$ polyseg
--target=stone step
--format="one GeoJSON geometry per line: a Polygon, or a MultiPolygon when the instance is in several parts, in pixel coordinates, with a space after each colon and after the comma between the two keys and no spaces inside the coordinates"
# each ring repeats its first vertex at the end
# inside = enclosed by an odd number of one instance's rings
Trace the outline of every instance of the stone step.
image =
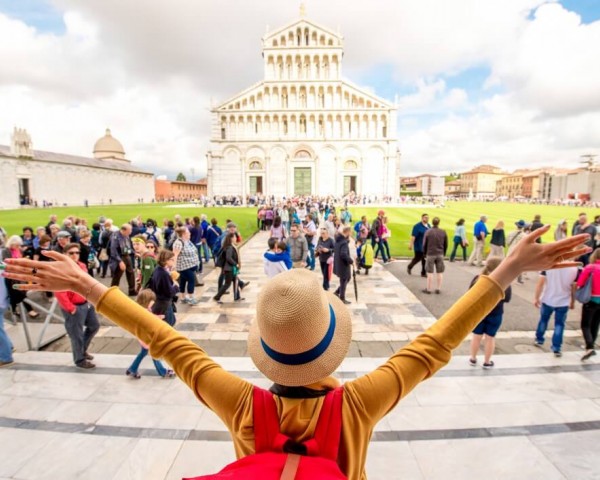
{"type": "MultiPolygon", "coordinates": [[[[575,353],[567,353],[561,358],[537,354],[504,355],[494,371],[470,367],[465,356],[457,356],[438,374],[415,389],[376,426],[366,467],[370,478],[395,478],[402,471],[402,478],[445,479],[451,470],[453,479],[472,478],[487,471],[489,477],[502,470],[504,478],[593,478],[597,470],[590,443],[600,439],[600,361],[595,356],[583,366],[575,353]]],[[[15,355],[17,364],[0,370],[0,440],[5,460],[0,463],[0,477],[25,479],[44,478],[80,478],[101,479],[141,478],[174,479],[217,471],[233,459],[233,448],[224,427],[214,414],[201,405],[188,388],[177,379],[161,379],[150,369],[151,361],[144,360],[141,380],[133,380],[123,374],[133,358],[122,355],[96,354],[97,369],[90,371],[75,370],[69,353],[28,352],[15,355]]],[[[225,368],[263,387],[270,385],[246,357],[214,358],[225,368]]],[[[370,371],[382,363],[385,358],[346,358],[338,370],[339,377],[346,381],[370,371]]]]}

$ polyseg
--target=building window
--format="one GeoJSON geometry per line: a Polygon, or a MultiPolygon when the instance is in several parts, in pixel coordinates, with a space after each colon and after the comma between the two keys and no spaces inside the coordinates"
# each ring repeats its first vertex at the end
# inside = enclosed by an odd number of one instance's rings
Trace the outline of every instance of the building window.
{"type": "Polygon", "coordinates": [[[283,120],[283,133],[286,134],[288,133],[288,122],[287,120],[283,120]]]}
{"type": "Polygon", "coordinates": [[[221,139],[224,140],[226,139],[226,131],[225,127],[222,127],[221,130],[221,139]]]}

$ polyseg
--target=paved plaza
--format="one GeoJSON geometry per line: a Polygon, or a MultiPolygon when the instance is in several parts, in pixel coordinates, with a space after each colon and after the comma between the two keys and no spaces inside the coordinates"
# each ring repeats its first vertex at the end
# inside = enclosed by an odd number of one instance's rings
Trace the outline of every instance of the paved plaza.
{"type": "MultiPolygon", "coordinates": [[[[125,376],[125,371],[139,349],[137,342],[121,329],[106,322],[91,348],[98,366],[94,371],[75,371],[69,351],[16,352],[16,364],[0,370],[0,441],[2,452],[0,479],[175,479],[217,471],[233,459],[233,447],[222,423],[196,400],[182,381],[157,377],[148,359],[142,365],[140,381],[125,376]]],[[[463,345],[447,367],[412,391],[376,428],[368,455],[367,472],[370,479],[468,479],[482,477],[490,479],[600,479],[599,461],[593,445],[600,440],[600,361],[595,357],[584,365],[579,360],[581,352],[573,343],[561,359],[541,352],[499,355],[495,371],[469,367],[463,345]]],[[[354,332],[350,354],[336,373],[344,382],[377,368],[391,352],[422,332],[436,318],[392,272],[393,268],[376,265],[368,277],[359,277],[359,301],[351,304],[354,332]]],[[[198,292],[200,304],[179,311],[177,329],[207,349],[225,368],[263,387],[270,386],[246,356],[245,342],[260,286],[266,282],[261,263],[267,234],[259,233],[242,248],[242,279],[252,282],[243,293],[245,301],[233,303],[230,295],[221,307],[210,300],[216,291],[216,271],[208,274],[198,292]]],[[[528,334],[520,333],[519,341],[526,345],[528,334]]],[[[56,343],[66,350],[69,342],[64,340],[56,343]]],[[[12,326],[11,335],[17,337],[20,332],[12,326]]],[[[577,333],[573,328],[569,332],[573,339],[577,333]]]]}

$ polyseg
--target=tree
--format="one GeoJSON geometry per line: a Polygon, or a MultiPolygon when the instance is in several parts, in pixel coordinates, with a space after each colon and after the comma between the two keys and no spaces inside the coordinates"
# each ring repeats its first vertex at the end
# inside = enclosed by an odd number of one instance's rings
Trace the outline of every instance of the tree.
{"type": "Polygon", "coordinates": [[[176,181],[185,182],[187,181],[186,176],[181,172],[177,174],[176,181]]]}

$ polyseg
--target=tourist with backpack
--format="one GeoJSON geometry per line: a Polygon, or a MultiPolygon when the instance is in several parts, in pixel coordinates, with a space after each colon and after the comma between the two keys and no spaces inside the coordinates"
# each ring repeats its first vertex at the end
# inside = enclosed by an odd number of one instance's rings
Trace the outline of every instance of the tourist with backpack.
{"type": "Polygon", "coordinates": [[[186,303],[190,305],[195,305],[200,302],[194,296],[196,277],[196,273],[198,269],[199,259],[197,248],[190,239],[190,232],[187,227],[183,226],[177,228],[175,232],[177,237],[173,244],[172,250],[175,255],[175,260],[176,270],[179,274],[179,287],[180,291],[183,296],[182,303],[186,303]]]}
{"type": "MultiPolygon", "coordinates": [[[[238,461],[224,468],[222,478],[243,478],[280,479],[285,469],[287,478],[296,478],[296,472],[306,472],[302,478],[335,478],[364,479],[368,446],[376,424],[422,381],[431,377],[450,361],[452,352],[504,296],[504,291],[520,272],[576,266],[571,260],[591,250],[581,247],[589,236],[580,235],[552,243],[539,244],[534,241],[550,229],[546,226],[533,232],[520,242],[513,253],[488,276],[484,275],[434,324],[373,371],[343,384],[333,376],[348,352],[352,338],[351,313],[336,296],[323,290],[318,277],[303,269],[281,273],[265,284],[258,296],[255,318],[251,324],[248,339],[248,352],[257,369],[273,383],[268,392],[226,370],[212,359],[203,349],[181,333],[170,327],[117,289],[108,289],[64,256],[55,252],[47,253],[55,262],[37,262],[27,259],[9,259],[4,276],[24,283],[18,286],[25,291],[73,291],[88,299],[104,315],[148,345],[151,356],[166,360],[202,403],[219,417],[231,434],[238,461]]],[[[202,452],[200,448],[196,465],[188,465],[190,477],[202,464],[202,452]]]]}

